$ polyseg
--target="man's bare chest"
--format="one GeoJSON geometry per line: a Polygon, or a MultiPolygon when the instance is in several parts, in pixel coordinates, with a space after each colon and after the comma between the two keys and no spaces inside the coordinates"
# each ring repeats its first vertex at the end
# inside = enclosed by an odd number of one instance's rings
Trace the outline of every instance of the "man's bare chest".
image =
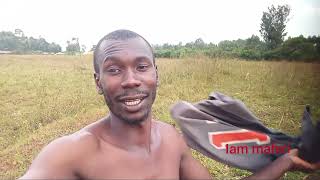
{"type": "Polygon", "coordinates": [[[80,177],[84,179],[113,179],[117,178],[134,179],[179,179],[180,158],[180,154],[174,149],[168,147],[149,155],[138,154],[130,152],[122,151],[117,151],[101,152],[93,156],[85,161],[81,167],[80,173],[80,177]]]}

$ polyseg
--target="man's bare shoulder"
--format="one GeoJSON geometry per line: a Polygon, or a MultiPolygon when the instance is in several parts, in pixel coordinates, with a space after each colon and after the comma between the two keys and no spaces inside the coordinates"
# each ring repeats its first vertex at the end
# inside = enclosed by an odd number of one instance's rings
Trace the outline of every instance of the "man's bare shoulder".
{"type": "Polygon", "coordinates": [[[82,129],[72,134],[60,137],[56,139],[51,142],[45,147],[43,149],[39,155],[40,157],[42,154],[51,156],[52,158],[50,159],[55,159],[54,156],[64,157],[64,161],[69,160],[75,159],[83,154],[89,151],[93,151],[97,149],[99,145],[98,141],[95,135],[85,129],[82,129]]]}
{"type": "Polygon", "coordinates": [[[154,120],[154,122],[159,128],[160,126],[161,131],[160,131],[162,136],[163,136],[167,137],[171,139],[170,141],[180,141],[182,140],[182,136],[181,135],[173,125],[166,123],[162,121],[156,120],[154,120]]]}
{"type": "Polygon", "coordinates": [[[91,133],[85,129],[83,129],[75,133],[55,139],[46,146],[45,146],[34,160],[26,174],[21,179],[45,178],[60,177],[67,177],[71,179],[75,178],[79,164],[84,161],[83,157],[87,157],[95,153],[90,153],[97,150],[99,144],[96,137],[91,133]]]}
{"type": "Polygon", "coordinates": [[[175,128],[175,127],[168,123],[164,122],[160,120],[152,119],[154,120],[152,120],[155,125],[161,128],[172,132],[173,133],[177,132],[175,128]]]}

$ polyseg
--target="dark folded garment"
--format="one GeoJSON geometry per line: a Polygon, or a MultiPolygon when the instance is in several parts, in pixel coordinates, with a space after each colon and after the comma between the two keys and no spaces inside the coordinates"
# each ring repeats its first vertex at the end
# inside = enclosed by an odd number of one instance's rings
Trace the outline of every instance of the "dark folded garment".
{"type": "Polygon", "coordinates": [[[300,152],[299,156],[310,162],[315,162],[320,160],[319,154],[320,150],[319,144],[320,126],[319,122],[316,127],[312,125],[309,108],[306,108],[303,118],[302,129],[303,132],[301,136],[293,137],[285,134],[281,132],[272,130],[263,125],[257,117],[240,101],[219,93],[211,93],[208,100],[204,100],[194,104],[189,103],[184,101],[176,103],[171,109],[171,114],[180,127],[188,145],[192,148],[211,158],[215,159],[223,163],[236,167],[252,171],[256,171],[267,165],[277,158],[293,148],[299,148],[300,152]]]}
{"type": "Polygon", "coordinates": [[[319,162],[320,160],[320,124],[319,120],[315,126],[312,123],[312,121],[310,113],[310,107],[308,106],[307,105],[303,115],[302,124],[302,132],[301,137],[300,135],[301,140],[299,143],[299,156],[303,159],[307,161],[312,163],[319,162]]]}

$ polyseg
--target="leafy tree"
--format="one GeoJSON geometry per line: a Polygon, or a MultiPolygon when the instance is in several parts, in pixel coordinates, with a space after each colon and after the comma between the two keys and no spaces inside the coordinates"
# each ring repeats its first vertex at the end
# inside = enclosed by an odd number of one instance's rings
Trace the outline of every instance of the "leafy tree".
{"type": "Polygon", "coordinates": [[[320,36],[311,36],[313,37],[308,37],[308,41],[314,44],[315,47],[317,52],[318,56],[320,56],[320,36]]]}
{"type": "Polygon", "coordinates": [[[265,44],[261,41],[259,37],[255,35],[252,35],[250,38],[246,39],[246,43],[245,48],[247,49],[251,49],[260,51],[265,49],[265,44]]]}
{"type": "Polygon", "coordinates": [[[74,55],[78,53],[80,53],[80,49],[79,38],[72,38],[72,41],[67,41],[67,45],[68,44],[66,48],[66,52],[69,54],[74,55]]]}
{"type": "Polygon", "coordinates": [[[86,50],[86,46],[85,45],[81,45],[81,53],[84,53],[86,50]]]}
{"type": "Polygon", "coordinates": [[[15,33],[14,34],[19,37],[24,37],[24,34],[22,30],[20,29],[15,29],[15,33]]]}
{"type": "Polygon", "coordinates": [[[13,50],[17,49],[18,45],[18,41],[17,37],[13,34],[15,33],[3,31],[1,32],[0,33],[0,50],[9,51],[15,51],[13,50]]]}
{"type": "Polygon", "coordinates": [[[280,46],[284,39],[284,37],[288,34],[285,32],[286,24],[289,20],[288,18],[291,8],[287,5],[282,5],[277,7],[277,8],[272,5],[271,7],[268,7],[268,12],[263,12],[263,15],[261,19],[260,30],[261,35],[265,41],[269,49],[274,49],[280,46]]]}
{"type": "Polygon", "coordinates": [[[52,43],[48,45],[48,51],[54,53],[62,52],[61,51],[61,46],[57,44],[53,43],[52,43]]]}
{"type": "Polygon", "coordinates": [[[231,40],[225,40],[218,43],[218,47],[221,51],[224,57],[238,57],[242,49],[244,49],[246,45],[246,40],[238,39],[239,40],[235,40],[229,41],[231,40]]]}
{"type": "Polygon", "coordinates": [[[91,49],[89,50],[91,51],[95,51],[96,47],[96,45],[93,45],[91,49]]]}
{"type": "Polygon", "coordinates": [[[296,60],[312,60],[317,58],[317,52],[316,47],[315,47],[313,42],[309,39],[307,39],[301,35],[301,36],[293,38],[290,38],[284,42],[280,50],[283,57],[287,58],[285,59],[296,60]]]}
{"type": "Polygon", "coordinates": [[[263,56],[265,49],[265,43],[261,41],[259,37],[255,35],[252,35],[251,37],[245,40],[245,46],[240,48],[239,51],[240,51],[240,55],[238,55],[242,58],[249,59],[261,59],[263,56]]]}
{"type": "Polygon", "coordinates": [[[204,41],[200,38],[199,38],[195,40],[194,45],[196,48],[204,48],[206,45],[204,41]]]}

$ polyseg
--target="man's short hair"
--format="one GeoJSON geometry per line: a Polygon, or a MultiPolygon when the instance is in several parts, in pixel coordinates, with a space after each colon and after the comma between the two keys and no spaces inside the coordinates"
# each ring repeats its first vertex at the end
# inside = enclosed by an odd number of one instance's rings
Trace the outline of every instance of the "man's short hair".
{"type": "Polygon", "coordinates": [[[153,59],[152,60],[155,66],[155,59],[152,46],[150,44],[147,40],[140,35],[132,31],[128,30],[120,29],[122,30],[117,30],[110,33],[103,37],[98,43],[94,51],[94,69],[96,73],[99,73],[99,59],[98,55],[100,47],[102,43],[102,42],[110,40],[117,40],[124,41],[135,38],[140,38],[144,40],[150,49],[151,52],[153,57],[152,57],[153,59]]]}

